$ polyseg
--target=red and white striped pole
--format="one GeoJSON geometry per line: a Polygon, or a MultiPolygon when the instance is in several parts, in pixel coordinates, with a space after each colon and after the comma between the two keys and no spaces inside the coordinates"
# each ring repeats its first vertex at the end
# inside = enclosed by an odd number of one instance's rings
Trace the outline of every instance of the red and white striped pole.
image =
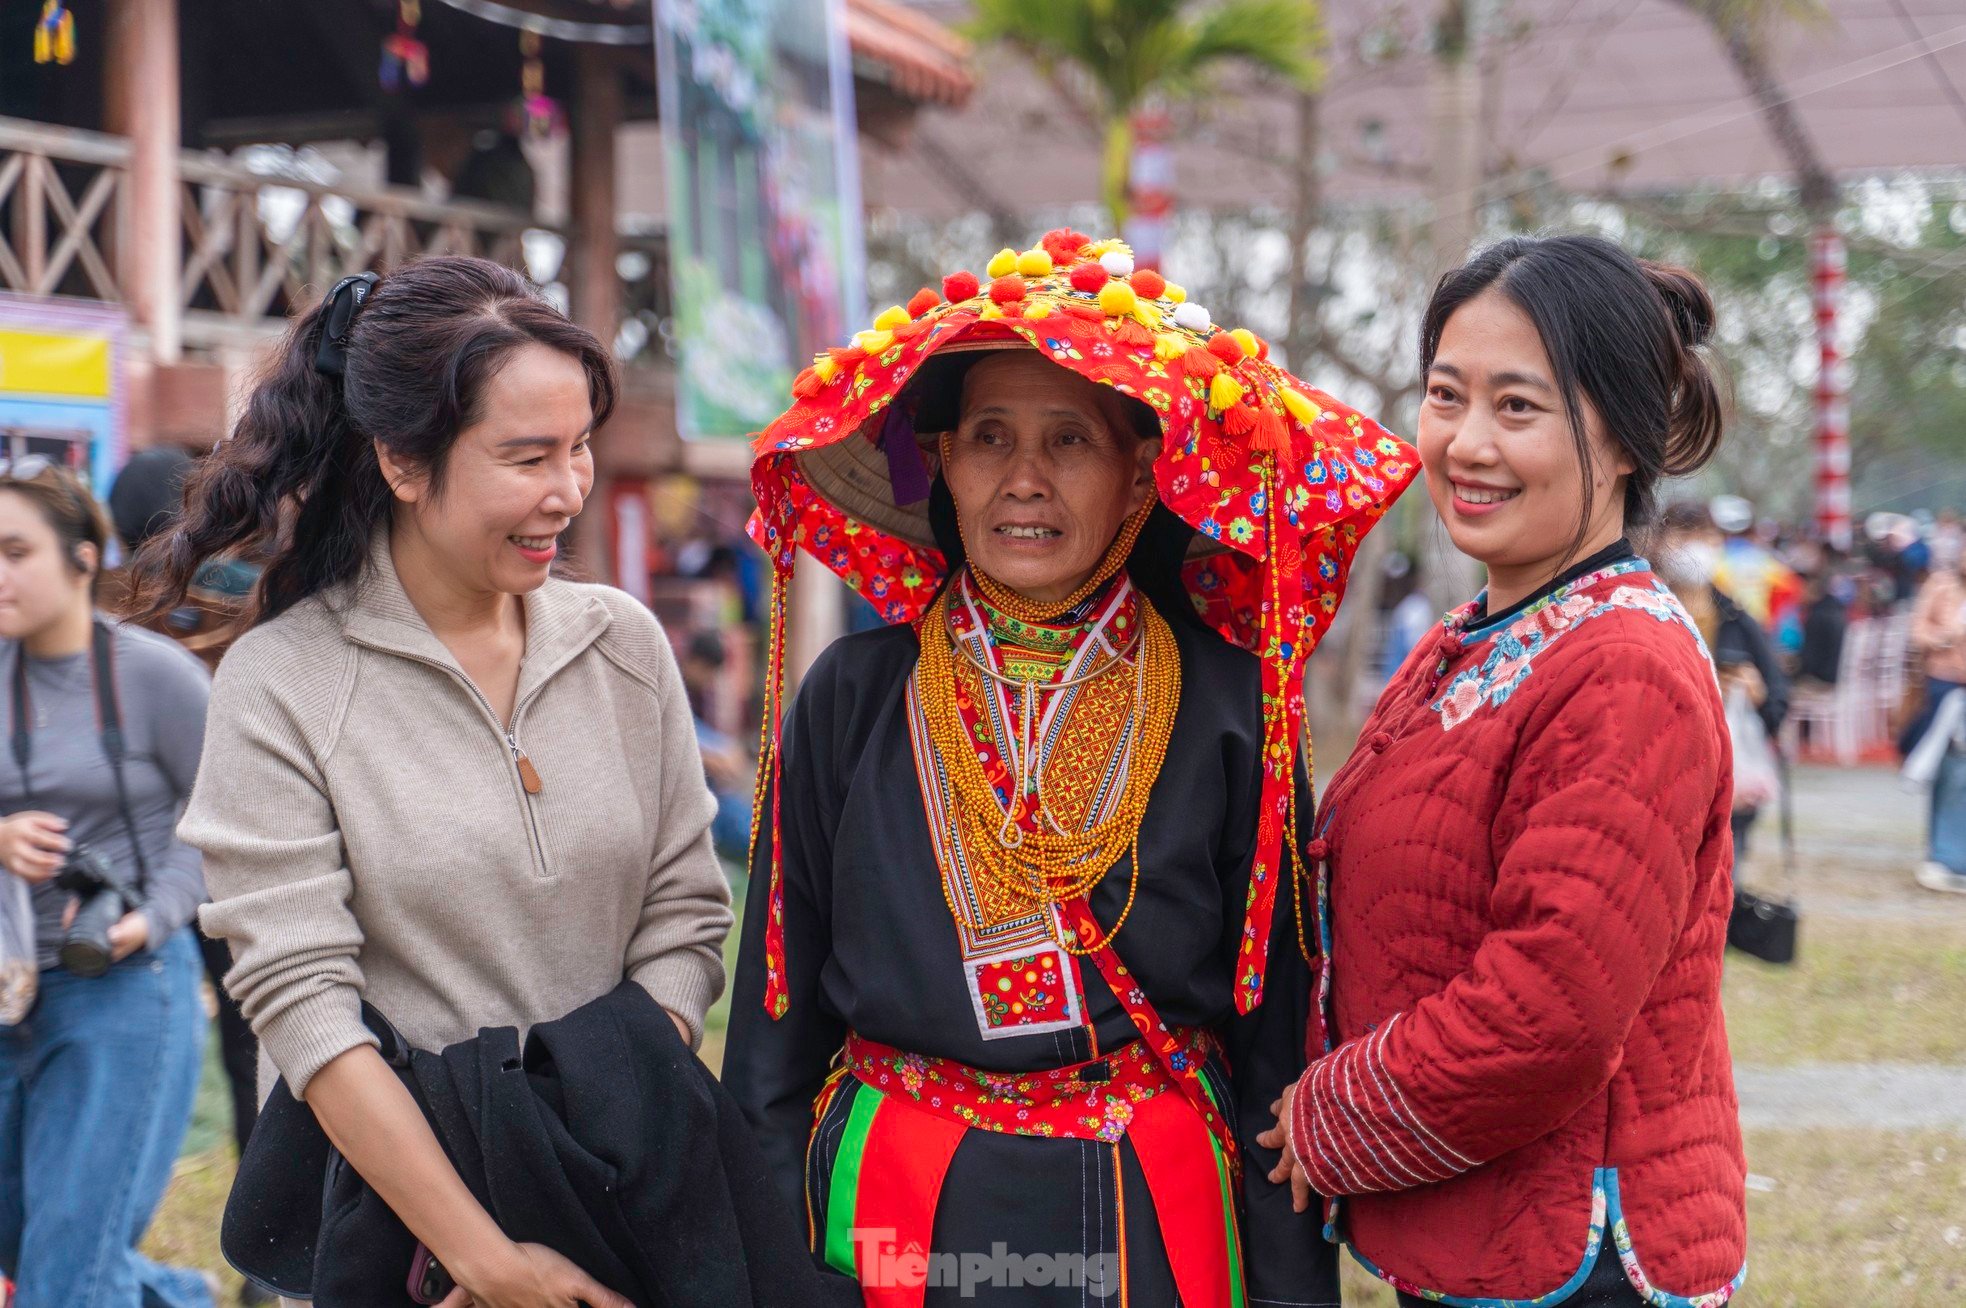
{"type": "Polygon", "coordinates": [[[1826,225],[1815,231],[1811,247],[1816,331],[1819,348],[1819,370],[1815,392],[1816,436],[1815,510],[1817,530],[1824,541],[1846,551],[1852,542],[1847,384],[1846,370],[1836,337],[1846,270],[1846,250],[1843,238],[1833,227],[1826,225]]]}
{"type": "Polygon", "coordinates": [[[1174,161],[1170,140],[1173,125],[1168,114],[1158,109],[1136,111],[1131,120],[1134,144],[1129,167],[1129,212],[1123,237],[1131,248],[1137,268],[1159,269],[1164,254],[1174,199],[1174,161]]]}

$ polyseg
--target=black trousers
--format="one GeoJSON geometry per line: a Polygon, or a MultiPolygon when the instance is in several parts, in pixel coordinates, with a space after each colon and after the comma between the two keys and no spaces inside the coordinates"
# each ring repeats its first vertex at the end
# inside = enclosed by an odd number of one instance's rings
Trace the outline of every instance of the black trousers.
{"type": "Polygon", "coordinates": [[[229,948],[224,940],[208,938],[200,931],[199,942],[206,972],[216,993],[221,1059],[231,1095],[236,1147],[242,1155],[257,1117],[257,1042],[238,1004],[225,990],[222,979],[231,964],[229,948]]]}
{"type": "MultiPolygon", "coordinates": [[[[1591,1274],[1579,1288],[1568,1297],[1558,1301],[1564,1308],[1646,1308],[1646,1301],[1630,1283],[1625,1275],[1615,1247],[1607,1234],[1591,1274]]],[[[1431,1301],[1402,1293],[1397,1296],[1401,1308],[1437,1308],[1431,1301]]]]}

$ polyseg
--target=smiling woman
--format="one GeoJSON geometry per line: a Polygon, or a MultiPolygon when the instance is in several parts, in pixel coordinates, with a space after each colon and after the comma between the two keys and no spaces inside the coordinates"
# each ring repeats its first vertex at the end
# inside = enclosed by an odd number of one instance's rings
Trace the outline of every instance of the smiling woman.
{"type": "Polygon", "coordinates": [[[1505,240],[1443,278],[1426,316],[1421,350],[1428,388],[1418,435],[1432,500],[1456,545],[1488,568],[1489,588],[1413,648],[1321,799],[1312,853],[1324,866],[1320,912],[1329,968],[1312,1033],[1317,1058],[1277,1101],[1282,1124],[1262,1138],[1292,1153],[1274,1175],[1343,1199],[1336,1228],[1364,1265],[1399,1289],[1401,1302],[1628,1308],[1716,1308],[1744,1278],[1744,1164],[1718,986],[1730,896],[1731,759],[1717,686],[1695,624],[1624,536],[1649,521],[1660,476],[1694,471],[1711,456],[1722,432],[1716,387],[1698,348],[1713,326],[1713,306],[1691,273],[1641,263],[1603,239],[1505,240]]]}
{"type": "Polygon", "coordinates": [[[229,650],[216,680],[206,749],[181,834],[203,852],[212,899],[201,920],[235,952],[226,984],[262,1042],[262,1087],[279,1073],[363,1180],[462,1287],[451,1303],[624,1306],[630,1302],[549,1248],[508,1238],[460,1176],[362,1018],[366,999],[416,1048],[435,1052],[497,1026],[527,1032],[634,982],[692,1045],[723,982],[721,945],[731,921],[728,887],[711,850],[709,796],[678,666],[649,611],[621,592],[553,577],[558,539],[582,508],[594,480],[590,439],[614,407],[615,377],[607,351],[514,272],[484,260],[442,257],[344,281],[294,325],[233,433],[190,484],[183,521],[140,557],[153,614],[176,605],[199,564],[221,552],[265,554],[253,628],[229,650]]]}

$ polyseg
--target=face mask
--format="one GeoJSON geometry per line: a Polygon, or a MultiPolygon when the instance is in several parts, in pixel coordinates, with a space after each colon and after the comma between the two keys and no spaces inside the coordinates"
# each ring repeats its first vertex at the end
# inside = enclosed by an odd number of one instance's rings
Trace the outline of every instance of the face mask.
{"type": "Polygon", "coordinates": [[[1681,544],[1666,553],[1662,569],[1669,583],[1687,586],[1703,585],[1711,582],[1721,562],[1721,551],[1709,541],[1697,540],[1681,544]]]}

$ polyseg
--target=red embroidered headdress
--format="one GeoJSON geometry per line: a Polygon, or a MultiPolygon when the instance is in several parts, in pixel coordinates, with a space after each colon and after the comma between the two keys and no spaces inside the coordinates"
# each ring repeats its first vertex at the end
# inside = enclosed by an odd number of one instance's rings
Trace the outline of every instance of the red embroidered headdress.
{"type": "MultiPolygon", "coordinates": [[[[1420,470],[1415,451],[1371,420],[1298,380],[1269,360],[1267,344],[1245,329],[1223,330],[1178,287],[1151,270],[1136,270],[1127,246],[1058,229],[1029,251],[1002,250],[987,264],[987,283],[965,270],[885,311],[847,346],[821,355],[793,383],[794,404],[757,438],[751,476],[758,509],[749,530],[773,562],[772,634],[758,816],[777,763],[786,602],[796,546],[820,560],[892,622],[913,622],[929,605],[947,570],[928,523],[928,471],[915,438],[908,384],[931,356],[957,349],[1028,345],[1059,365],[1146,403],[1160,418],[1165,444],[1154,470],[1160,501],[1199,533],[1182,576],[1196,609],[1222,637],[1262,658],[1265,776],[1236,987],[1239,1012],[1258,1004],[1279,880],[1297,861],[1283,849],[1294,824],[1292,779],[1302,727],[1302,663],[1332,621],[1359,541],[1420,470]]],[[[782,897],[774,800],[765,1004],[775,1018],[789,1003],[783,972],[782,897]]]]}

